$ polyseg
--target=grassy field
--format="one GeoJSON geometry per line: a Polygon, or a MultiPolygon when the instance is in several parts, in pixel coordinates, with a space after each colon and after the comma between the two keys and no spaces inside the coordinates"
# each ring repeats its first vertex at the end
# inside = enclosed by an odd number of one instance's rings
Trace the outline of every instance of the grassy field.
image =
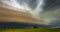
{"type": "Polygon", "coordinates": [[[48,28],[28,28],[30,29],[26,28],[21,28],[19,29],[4,29],[0,30],[0,32],[60,32],[60,29],[56,29],[48,28]]]}

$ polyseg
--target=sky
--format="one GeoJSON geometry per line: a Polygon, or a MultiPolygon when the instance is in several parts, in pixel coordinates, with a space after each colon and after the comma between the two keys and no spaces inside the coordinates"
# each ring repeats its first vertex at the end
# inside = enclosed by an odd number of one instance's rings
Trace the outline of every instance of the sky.
{"type": "MultiPolygon", "coordinates": [[[[17,8],[24,9],[26,8],[27,9],[33,10],[37,8],[37,7],[40,3],[42,0],[0,0],[1,1],[5,3],[3,4],[7,4],[17,8]]],[[[43,0],[43,3],[41,3],[42,7],[40,5],[39,7],[43,8],[45,11],[52,8],[60,5],[60,0],[43,0]]]]}
{"type": "Polygon", "coordinates": [[[40,12],[42,12],[42,16],[44,21],[49,22],[47,23],[51,24],[49,23],[56,24],[58,25],[60,26],[60,25],[59,25],[60,24],[60,22],[59,18],[60,20],[60,9],[59,11],[60,7],[60,0],[0,0],[5,2],[3,3],[13,6],[11,7],[21,8],[19,9],[24,9],[32,11],[37,15],[40,16],[40,12]],[[59,23],[59,24],[57,23],[59,22],[59,23]],[[55,22],[56,23],[54,23],[54,22],[55,22]]]}
{"type": "Polygon", "coordinates": [[[27,5],[27,9],[28,7],[31,11],[35,12],[35,14],[39,16],[40,14],[38,13],[44,12],[42,13],[44,21],[48,22],[50,24],[51,23],[55,25],[55,24],[59,25],[58,22],[60,23],[60,19],[59,21],[60,17],[60,12],[57,11],[60,11],[59,9],[60,7],[60,0],[18,0],[16,1],[22,5],[27,5]],[[41,10],[41,11],[40,12],[40,10],[41,10]],[[46,13],[47,13],[47,14],[46,15],[46,13]],[[57,15],[57,16],[56,17],[56,15],[57,15]]]}

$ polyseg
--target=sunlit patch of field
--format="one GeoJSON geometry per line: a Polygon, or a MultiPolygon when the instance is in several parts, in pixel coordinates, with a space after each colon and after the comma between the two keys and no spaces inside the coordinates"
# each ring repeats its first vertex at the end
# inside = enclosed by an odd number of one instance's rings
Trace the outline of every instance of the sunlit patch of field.
{"type": "Polygon", "coordinates": [[[19,28],[21,29],[17,28],[19,29],[4,29],[0,30],[0,32],[60,32],[60,29],[48,28],[19,28]]]}

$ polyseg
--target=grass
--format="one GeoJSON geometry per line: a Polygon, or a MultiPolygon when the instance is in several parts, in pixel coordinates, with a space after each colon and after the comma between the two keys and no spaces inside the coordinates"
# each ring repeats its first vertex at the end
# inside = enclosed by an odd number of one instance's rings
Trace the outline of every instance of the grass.
{"type": "Polygon", "coordinates": [[[16,29],[6,29],[0,30],[0,32],[60,32],[60,29],[48,28],[19,28],[21,29],[18,28],[16,29]]]}

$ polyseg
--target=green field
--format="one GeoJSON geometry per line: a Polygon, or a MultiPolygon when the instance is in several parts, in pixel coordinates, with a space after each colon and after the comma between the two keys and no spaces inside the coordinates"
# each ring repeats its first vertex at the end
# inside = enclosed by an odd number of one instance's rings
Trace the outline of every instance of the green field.
{"type": "Polygon", "coordinates": [[[18,29],[4,29],[0,30],[0,32],[60,32],[60,29],[56,29],[50,28],[22,28],[18,29]]]}

